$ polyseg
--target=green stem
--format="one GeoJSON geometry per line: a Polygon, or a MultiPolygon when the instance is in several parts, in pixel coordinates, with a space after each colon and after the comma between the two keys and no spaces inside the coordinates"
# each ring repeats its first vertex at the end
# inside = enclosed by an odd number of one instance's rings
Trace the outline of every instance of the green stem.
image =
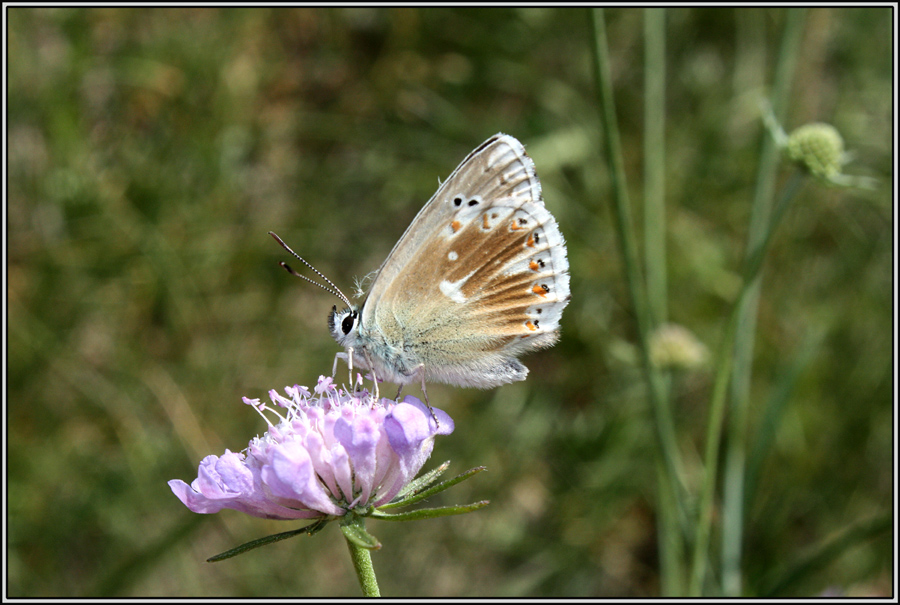
{"type": "MultiPolygon", "coordinates": [[[[347,541],[354,567],[364,596],[369,597],[381,597],[371,558],[371,550],[363,547],[355,543],[348,538],[347,541]]],[[[365,529],[365,521],[363,517],[359,517],[355,515],[351,523],[358,526],[364,531],[365,529]]]]}
{"type": "MultiPolygon", "coordinates": [[[[665,69],[666,13],[663,8],[648,8],[643,11],[644,21],[645,72],[644,137],[643,145],[644,163],[643,209],[644,225],[644,251],[649,329],[653,331],[667,321],[667,293],[665,208],[665,101],[666,73],[665,69]]],[[[658,542],[660,565],[661,592],[663,596],[676,596],[683,594],[685,534],[679,528],[679,503],[676,494],[677,487],[668,480],[665,466],[660,459],[657,464],[658,488],[657,492],[659,533],[658,542]]],[[[670,410],[671,392],[668,376],[664,376],[660,382],[660,409],[670,410]]]]}
{"type": "Polygon", "coordinates": [[[649,334],[647,305],[631,221],[620,141],[616,121],[603,9],[593,9],[590,13],[594,39],[593,52],[605,154],[609,166],[616,230],[631,302],[635,315],[642,362],[648,384],[648,391],[655,417],[655,426],[667,477],[672,484],[682,527],[686,530],[688,525],[685,503],[688,498],[684,480],[683,465],[677,444],[671,410],[666,403],[664,379],[649,361],[649,334]]]}
{"type": "MultiPolygon", "coordinates": [[[[741,556],[743,540],[744,502],[744,477],[746,462],[746,447],[752,364],[761,281],[757,271],[747,287],[748,291],[739,307],[734,346],[734,373],[730,390],[731,400],[723,490],[721,563],[722,567],[722,585],[725,596],[737,596],[741,594],[741,556]]],[[[748,236],[747,264],[751,264],[758,255],[761,264],[763,241],[770,237],[775,219],[769,217],[773,211],[772,202],[780,151],[776,142],[766,135],[762,148],[748,236]]],[[[771,100],[773,112],[782,121],[788,101],[802,38],[805,8],[787,10],[773,81],[771,100]]],[[[783,214],[784,208],[783,202],[774,212],[783,214]]]]}
{"type": "Polygon", "coordinates": [[[667,321],[667,296],[665,208],[665,88],[666,81],[665,62],[665,8],[649,8],[644,10],[645,65],[644,164],[644,252],[647,275],[647,293],[653,329],[667,321]]]}
{"type": "MultiPolygon", "coordinates": [[[[692,562],[692,572],[688,595],[695,597],[702,595],[708,557],[708,546],[712,520],[714,491],[722,424],[724,416],[727,387],[731,374],[733,359],[731,352],[738,315],[735,306],[730,318],[717,356],[718,364],[711,403],[706,438],[704,474],[699,503],[699,516],[697,521],[692,562]]],[[[742,301],[747,290],[743,288],[738,302],[742,301]]]]}
{"type": "Polygon", "coordinates": [[[685,561],[684,552],[684,535],[679,530],[677,515],[678,509],[672,491],[672,485],[667,479],[664,466],[661,460],[657,460],[656,464],[657,482],[658,521],[659,525],[657,540],[660,563],[660,593],[663,598],[683,596],[684,592],[684,565],[685,561]]]}
{"type": "Polygon", "coordinates": [[[706,438],[704,479],[699,504],[699,516],[696,528],[692,566],[692,575],[689,590],[689,596],[701,596],[708,558],[707,550],[711,528],[719,448],[722,434],[722,425],[725,412],[728,387],[732,374],[735,358],[731,353],[735,344],[736,334],[746,302],[753,292],[764,258],[776,229],[805,180],[802,172],[796,171],[790,178],[771,217],[771,222],[762,240],[751,252],[744,265],[742,287],[731,314],[717,357],[719,363],[716,373],[706,438]]]}

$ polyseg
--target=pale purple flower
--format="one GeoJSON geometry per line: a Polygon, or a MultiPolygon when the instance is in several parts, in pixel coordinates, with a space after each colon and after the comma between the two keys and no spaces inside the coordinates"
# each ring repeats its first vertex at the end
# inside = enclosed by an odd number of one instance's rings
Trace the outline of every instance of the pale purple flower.
{"type": "Polygon", "coordinates": [[[244,402],[256,409],[278,416],[276,425],[263,415],[270,428],[263,436],[254,438],[242,453],[227,451],[221,456],[208,455],[200,464],[197,478],[189,485],[180,480],[168,481],[172,491],[191,510],[198,513],[214,513],[228,507],[258,517],[276,519],[298,519],[342,516],[349,511],[363,512],[390,502],[417,474],[431,453],[435,435],[452,433],[454,426],[452,419],[442,410],[429,408],[414,396],[406,396],[400,403],[386,399],[377,400],[366,391],[349,393],[337,387],[330,378],[320,377],[313,393],[298,385],[286,388],[287,399],[273,390],[268,393],[274,404],[284,409],[281,413],[255,399],[244,398],[244,402]]]}

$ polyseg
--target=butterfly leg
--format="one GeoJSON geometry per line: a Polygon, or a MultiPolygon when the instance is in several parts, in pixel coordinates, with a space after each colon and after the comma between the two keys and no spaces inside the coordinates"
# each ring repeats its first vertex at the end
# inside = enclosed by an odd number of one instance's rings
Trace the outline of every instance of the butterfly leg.
{"type": "Polygon", "coordinates": [[[336,376],[338,361],[339,359],[343,359],[347,361],[349,373],[349,379],[351,386],[356,384],[353,379],[352,347],[348,349],[348,353],[342,352],[336,353],[334,360],[331,377],[333,378],[336,376]]]}
{"type": "Polygon", "coordinates": [[[348,360],[348,365],[350,364],[347,353],[343,352],[340,352],[335,355],[333,366],[333,369],[331,377],[334,378],[336,374],[338,362],[339,358],[340,359],[348,360]]]}
{"type": "MultiPolygon", "coordinates": [[[[439,421],[430,405],[425,384],[425,368],[424,364],[420,364],[417,368],[415,372],[419,377],[426,406],[427,406],[429,411],[437,426],[439,427],[440,425],[439,421]]],[[[399,390],[398,392],[398,398],[399,396],[399,390]]]]}
{"type": "MultiPolygon", "coordinates": [[[[380,393],[378,383],[378,379],[372,363],[367,350],[364,346],[362,349],[362,353],[370,372],[373,380],[374,386],[374,395],[376,401],[380,400],[380,393]]],[[[352,353],[352,346],[348,350],[352,353]]]]}
{"type": "Polygon", "coordinates": [[[349,376],[350,383],[353,384],[353,347],[348,347],[347,352],[347,356],[349,376]]]}

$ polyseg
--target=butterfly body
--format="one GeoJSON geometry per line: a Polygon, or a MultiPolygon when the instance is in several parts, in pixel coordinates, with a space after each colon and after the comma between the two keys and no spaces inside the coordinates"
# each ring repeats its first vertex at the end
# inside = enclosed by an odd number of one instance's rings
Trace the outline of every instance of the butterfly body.
{"type": "Polygon", "coordinates": [[[401,385],[413,382],[435,382],[483,388],[524,380],[529,370],[516,358],[521,354],[553,345],[558,338],[560,316],[570,297],[566,245],[555,220],[541,200],[541,188],[532,163],[520,142],[509,135],[496,134],[468,155],[420,211],[377,272],[363,307],[332,311],[328,325],[336,341],[352,355],[352,365],[373,371],[379,379],[401,385]]]}

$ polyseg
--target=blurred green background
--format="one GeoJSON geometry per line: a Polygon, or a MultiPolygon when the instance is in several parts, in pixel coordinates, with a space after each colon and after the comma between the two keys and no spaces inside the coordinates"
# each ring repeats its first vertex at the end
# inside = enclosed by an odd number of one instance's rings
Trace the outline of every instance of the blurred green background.
{"type": "MultiPolygon", "coordinates": [[[[368,528],[385,546],[373,556],[383,594],[390,596],[651,596],[659,594],[655,434],[635,351],[634,323],[614,235],[590,56],[591,41],[587,9],[546,8],[8,9],[8,596],[359,596],[345,542],[336,526],[211,565],[204,559],[244,542],[300,525],[249,518],[232,510],[205,517],[187,511],[165,484],[172,477],[192,481],[202,456],[242,449],[265,425],[240,399],[330,373],[336,347],[325,326],[333,297],[286,274],[276,263],[288,257],[265,232],[272,229],[346,291],[381,261],[435,188],[470,150],[498,131],[519,137],[536,163],[546,201],[568,241],[573,290],[557,347],[522,359],[532,369],[527,381],[489,391],[430,386],[430,401],[455,418],[456,432],[438,440],[429,467],[450,458],[452,474],[482,464],[490,470],[434,499],[430,506],[490,499],[492,505],[473,514],[414,523],[369,522],[368,528]]],[[[877,177],[883,185],[875,194],[807,184],[777,235],[764,272],[748,433],[751,448],[765,408],[795,366],[800,374],[771,441],[763,447],[756,488],[748,497],[744,552],[745,593],[755,595],[775,575],[845,529],[893,510],[892,15],[890,8],[809,10],[785,128],[821,120],[838,127],[855,156],[846,172],[877,177]]],[[[786,13],[776,7],[667,10],[667,231],[670,315],[715,351],[737,291],[762,136],[758,100],[765,94],[786,13]]],[[[642,199],[643,11],[606,11],[618,114],[632,201],[642,199]]],[[[891,536],[886,532],[856,543],[792,582],[783,595],[888,595],[893,585],[891,536]]],[[[674,377],[674,411],[687,468],[699,483],[712,372],[708,367],[674,377]]]]}

